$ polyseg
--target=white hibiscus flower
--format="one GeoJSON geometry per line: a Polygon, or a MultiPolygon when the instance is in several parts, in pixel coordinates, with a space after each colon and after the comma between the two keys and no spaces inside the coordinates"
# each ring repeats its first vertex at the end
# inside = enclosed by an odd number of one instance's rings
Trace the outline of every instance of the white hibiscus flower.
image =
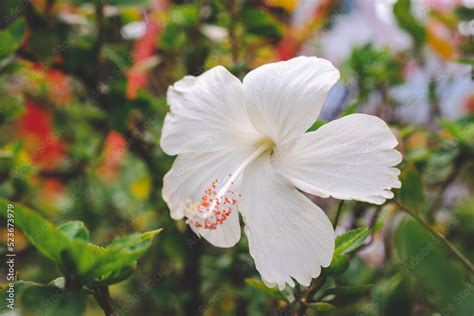
{"type": "Polygon", "coordinates": [[[401,161],[401,154],[393,149],[398,143],[386,124],[377,117],[361,114],[350,115],[324,125],[316,131],[305,133],[317,118],[329,90],[339,78],[339,72],[329,61],[314,57],[300,57],[287,61],[264,65],[250,72],[242,82],[220,65],[197,77],[187,76],[170,87],[167,96],[171,111],[166,116],[162,132],[161,146],[168,155],[179,155],[164,179],[163,196],[175,220],[184,218],[196,234],[218,247],[231,247],[239,241],[241,234],[238,212],[242,215],[251,254],[264,282],[269,286],[277,285],[281,289],[287,284],[294,286],[294,279],[306,287],[320,273],[321,268],[330,265],[334,250],[335,235],[331,223],[323,211],[298,190],[324,197],[359,200],[379,204],[394,196],[390,189],[400,187],[399,170],[393,167],[401,161]]]}

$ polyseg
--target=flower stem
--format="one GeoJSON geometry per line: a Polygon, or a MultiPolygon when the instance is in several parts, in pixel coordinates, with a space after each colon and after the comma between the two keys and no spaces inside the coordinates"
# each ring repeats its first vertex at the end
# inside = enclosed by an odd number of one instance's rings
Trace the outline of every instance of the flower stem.
{"type": "Polygon", "coordinates": [[[344,205],[344,200],[340,200],[337,207],[335,218],[334,217],[333,227],[336,228],[339,220],[343,205],[344,205]]]}
{"type": "Polygon", "coordinates": [[[445,236],[438,231],[431,225],[420,215],[418,211],[410,209],[398,201],[394,201],[397,206],[406,213],[410,215],[429,231],[434,237],[438,238],[455,257],[467,268],[470,273],[474,273],[474,266],[469,259],[464,256],[452,243],[447,240],[445,236]]]}
{"type": "Polygon", "coordinates": [[[94,289],[94,296],[102,309],[103,309],[104,313],[105,316],[114,316],[115,314],[112,306],[111,303],[110,295],[108,287],[100,287],[94,289]]]}
{"type": "Polygon", "coordinates": [[[294,316],[303,316],[305,313],[307,309],[307,304],[312,303],[312,300],[317,291],[323,287],[326,281],[326,277],[320,277],[318,278],[313,280],[310,286],[305,294],[301,297],[299,301],[300,305],[299,307],[294,314],[294,316]]]}

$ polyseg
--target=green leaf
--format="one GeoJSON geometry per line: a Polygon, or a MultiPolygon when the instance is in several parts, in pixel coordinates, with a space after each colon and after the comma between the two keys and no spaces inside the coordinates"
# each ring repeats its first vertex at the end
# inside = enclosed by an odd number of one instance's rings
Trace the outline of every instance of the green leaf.
{"type": "Polygon", "coordinates": [[[402,172],[400,178],[402,185],[399,193],[402,203],[412,209],[420,211],[424,209],[425,203],[425,196],[421,176],[414,164],[411,162],[409,162],[402,172]]]}
{"type": "Polygon", "coordinates": [[[455,145],[453,146],[449,146],[438,152],[433,153],[429,159],[426,166],[424,170],[424,174],[430,183],[436,183],[441,182],[447,178],[452,172],[454,167],[454,163],[459,156],[460,152],[459,146],[455,145]]]}
{"type": "Polygon", "coordinates": [[[321,127],[322,126],[327,123],[327,121],[320,119],[318,119],[318,120],[314,122],[312,126],[308,129],[308,133],[310,131],[314,131],[321,127]]]}
{"type": "Polygon", "coordinates": [[[458,63],[472,65],[474,66],[474,59],[465,57],[462,57],[457,60],[458,63]]]}
{"type": "Polygon", "coordinates": [[[184,28],[195,28],[198,23],[199,25],[199,16],[200,12],[197,6],[193,4],[185,4],[173,6],[169,13],[171,21],[170,22],[184,28]]]}
{"type": "MultiPolygon", "coordinates": [[[[38,251],[58,264],[61,271],[66,275],[71,275],[78,278],[87,285],[107,285],[119,282],[129,277],[136,267],[136,261],[149,249],[152,240],[162,229],[140,234],[135,234],[114,239],[110,245],[105,249],[87,242],[88,238],[88,231],[81,222],[75,221],[66,223],[57,228],[29,208],[23,206],[16,202],[14,206],[15,222],[17,226],[38,251]]],[[[0,215],[8,219],[8,207],[10,203],[6,200],[0,198],[0,215]]]]}
{"type": "Polygon", "coordinates": [[[367,292],[372,289],[373,285],[374,284],[366,284],[364,285],[344,286],[338,286],[334,288],[332,288],[325,292],[325,295],[335,294],[336,295],[352,295],[359,294],[367,292]]]}
{"type": "MultiPolygon", "coordinates": [[[[15,308],[19,315],[43,315],[47,316],[66,315],[76,316],[83,315],[85,310],[85,303],[86,295],[85,291],[73,292],[65,292],[63,286],[57,286],[61,282],[57,280],[53,280],[49,284],[45,285],[27,281],[18,281],[14,283],[14,287],[16,300],[15,308]]],[[[0,300],[7,303],[8,291],[8,287],[0,289],[0,300]]],[[[5,304],[0,305],[0,312],[9,311],[5,304]]]]}
{"type": "Polygon", "coordinates": [[[175,50],[183,46],[186,40],[185,35],[181,28],[175,23],[168,23],[160,38],[160,48],[166,51],[170,51],[175,50]]]}
{"type": "Polygon", "coordinates": [[[106,286],[118,283],[123,281],[130,277],[136,269],[136,263],[131,264],[122,268],[113,270],[109,272],[105,273],[100,276],[87,281],[86,285],[90,287],[97,287],[106,286]]]}
{"type": "Polygon", "coordinates": [[[335,254],[346,254],[351,252],[362,246],[367,238],[370,234],[370,229],[366,227],[358,228],[359,229],[350,230],[336,237],[335,246],[335,254]]]}
{"type": "Polygon", "coordinates": [[[334,310],[336,307],[333,305],[329,303],[323,302],[317,302],[315,303],[311,303],[307,304],[307,307],[310,309],[315,310],[321,312],[328,312],[334,310]]]}
{"type": "Polygon", "coordinates": [[[389,280],[383,283],[380,289],[378,289],[377,296],[379,298],[378,303],[379,315],[393,316],[404,315],[411,315],[414,303],[413,282],[411,282],[407,275],[402,273],[398,273],[389,280]]]}
{"type": "Polygon", "coordinates": [[[465,6],[457,6],[454,11],[455,13],[459,18],[461,20],[469,21],[474,19],[474,8],[465,6]]]}
{"type": "Polygon", "coordinates": [[[61,224],[57,227],[61,231],[68,237],[72,240],[76,240],[74,239],[81,240],[87,242],[89,241],[89,232],[87,228],[85,226],[83,222],[79,221],[72,221],[61,224]]]}
{"type": "Polygon", "coordinates": [[[277,20],[269,13],[262,10],[254,9],[245,9],[242,13],[242,20],[248,32],[257,35],[266,37],[272,39],[279,39],[282,35],[282,28],[279,24],[277,20]]]}
{"type": "Polygon", "coordinates": [[[439,119],[438,121],[441,126],[450,132],[453,137],[458,141],[463,141],[464,139],[464,130],[465,126],[462,125],[457,122],[444,119],[439,119]]]}
{"type": "Polygon", "coordinates": [[[264,293],[274,297],[280,300],[283,300],[288,302],[288,299],[283,295],[284,294],[277,289],[279,288],[270,288],[268,287],[260,280],[249,278],[245,279],[246,284],[264,293]]]}
{"type": "Polygon", "coordinates": [[[153,238],[163,230],[159,229],[142,234],[135,234],[123,237],[115,238],[109,246],[105,248],[105,250],[98,259],[88,276],[88,282],[98,282],[102,283],[122,278],[133,271],[137,260],[150,248],[153,238]]]}
{"type": "Polygon", "coordinates": [[[26,32],[27,27],[24,18],[19,18],[7,28],[15,40],[15,42],[18,46],[20,44],[26,32]]]}
{"type": "Polygon", "coordinates": [[[322,269],[321,275],[324,276],[329,276],[338,275],[344,273],[348,268],[350,263],[348,258],[347,255],[343,254],[335,254],[329,267],[325,268],[322,269]]]}
{"type": "Polygon", "coordinates": [[[11,203],[5,199],[0,199],[0,213],[4,218],[8,218],[8,206],[12,204],[14,211],[14,218],[16,226],[20,229],[26,237],[38,251],[50,259],[56,262],[61,262],[60,252],[69,246],[69,241],[67,237],[37,213],[26,207],[25,207],[18,203],[11,203]]]}
{"type": "Polygon", "coordinates": [[[354,101],[348,106],[344,109],[340,115],[340,117],[343,117],[348,115],[353,114],[357,111],[361,104],[360,102],[356,101],[354,101]]]}
{"type": "MultiPolygon", "coordinates": [[[[36,212],[18,203],[14,203],[14,214],[15,224],[38,251],[58,264],[62,272],[66,274],[72,273],[81,276],[85,275],[95,263],[96,258],[104,251],[102,248],[83,241],[75,239],[71,239],[61,230],[55,227],[36,212]]],[[[7,219],[8,215],[7,207],[10,203],[6,200],[0,199],[0,214],[7,219]]]]}
{"type": "Polygon", "coordinates": [[[474,122],[467,120],[451,121],[440,119],[438,121],[443,128],[450,132],[450,133],[458,143],[463,144],[469,146],[473,144],[472,140],[474,137],[474,122]]]}
{"type": "Polygon", "coordinates": [[[10,32],[6,31],[2,31],[1,33],[0,31],[0,44],[1,42],[0,49],[0,59],[4,59],[10,55],[15,51],[16,47],[14,39],[10,32]]]}
{"type": "MultiPolygon", "coordinates": [[[[0,88],[0,102],[1,106],[0,115],[0,124],[7,122],[16,118],[24,112],[24,100],[22,94],[17,94],[17,95],[10,93],[6,90],[0,88]]],[[[0,80],[0,84],[4,84],[4,82],[0,80]]],[[[1,38],[0,41],[1,43],[1,38]]]]}
{"type": "Polygon", "coordinates": [[[470,315],[474,309],[474,293],[472,285],[468,281],[467,274],[465,270],[453,257],[439,240],[434,237],[420,224],[411,218],[406,217],[401,223],[395,233],[395,248],[403,265],[402,266],[408,275],[413,276],[424,291],[418,294],[423,295],[426,300],[441,310],[449,309],[451,315],[470,315]]]}
{"type": "Polygon", "coordinates": [[[393,7],[394,14],[399,25],[403,29],[409,33],[412,37],[416,46],[421,47],[426,40],[426,31],[424,27],[418,22],[411,12],[411,0],[398,0],[393,7]]]}
{"type": "Polygon", "coordinates": [[[20,46],[22,39],[26,30],[26,25],[24,19],[18,19],[13,23],[5,30],[0,32],[0,59],[3,59],[14,53],[16,49],[20,46]]]}
{"type": "Polygon", "coordinates": [[[107,3],[107,4],[120,7],[138,7],[143,8],[149,6],[150,2],[150,0],[108,0],[107,3]]]}
{"type": "Polygon", "coordinates": [[[79,316],[84,314],[86,297],[85,293],[81,291],[77,292],[66,292],[54,286],[36,286],[25,289],[21,297],[21,305],[25,310],[30,312],[24,314],[36,313],[41,312],[41,315],[49,315],[54,316],[58,315],[79,316]]]}

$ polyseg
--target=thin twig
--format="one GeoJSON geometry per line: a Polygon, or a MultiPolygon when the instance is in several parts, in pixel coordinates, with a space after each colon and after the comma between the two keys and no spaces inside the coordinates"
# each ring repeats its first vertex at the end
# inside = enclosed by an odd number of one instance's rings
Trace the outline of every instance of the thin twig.
{"type": "Polygon", "coordinates": [[[312,300],[317,291],[323,287],[326,281],[326,277],[320,277],[318,278],[313,280],[307,292],[299,299],[300,305],[298,309],[295,313],[294,316],[303,316],[305,313],[307,309],[307,304],[312,302],[312,300]]]}
{"type": "Polygon", "coordinates": [[[340,200],[337,207],[336,213],[333,224],[333,227],[336,228],[339,220],[342,209],[344,204],[344,200],[340,200]]]}
{"type": "Polygon", "coordinates": [[[237,2],[236,0],[230,0],[229,3],[230,20],[229,31],[229,37],[231,49],[231,54],[234,65],[237,64],[238,60],[238,48],[236,32],[237,18],[238,11],[237,2]]]}
{"type": "Polygon", "coordinates": [[[96,300],[102,309],[103,309],[105,316],[114,316],[115,314],[113,308],[111,304],[110,293],[108,287],[102,287],[94,289],[94,296],[96,300]]]}
{"type": "Polygon", "coordinates": [[[398,201],[393,202],[402,210],[411,216],[416,220],[423,226],[434,236],[439,239],[454,256],[467,268],[470,273],[474,273],[474,266],[469,259],[464,256],[452,243],[448,241],[444,235],[439,232],[423,218],[418,212],[407,207],[398,201]]]}

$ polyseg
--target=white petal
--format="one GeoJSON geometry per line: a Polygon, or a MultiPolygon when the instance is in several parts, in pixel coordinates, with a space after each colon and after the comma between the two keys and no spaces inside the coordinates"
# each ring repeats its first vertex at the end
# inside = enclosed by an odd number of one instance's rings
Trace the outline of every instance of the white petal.
{"type": "Polygon", "coordinates": [[[397,141],[385,122],[374,116],[362,114],[353,114],[333,121],[324,125],[314,132],[306,133],[291,149],[278,148],[274,156],[274,163],[279,172],[286,177],[296,186],[303,191],[323,197],[332,197],[340,199],[351,199],[378,204],[384,203],[386,199],[394,198],[390,188],[399,188],[401,184],[398,178],[400,171],[393,167],[400,163],[402,158],[401,154],[393,148],[397,145],[397,141]]]}
{"type": "Polygon", "coordinates": [[[281,144],[304,133],[313,123],[317,118],[329,90],[339,78],[339,72],[329,61],[314,57],[299,57],[287,61],[268,64],[262,66],[252,71],[246,75],[243,81],[244,85],[246,105],[247,105],[250,119],[258,131],[270,138],[277,144],[281,144]]]}
{"type": "Polygon", "coordinates": [[[254,142],[259,136],[250,122],[243,101],[243,87],[241,82],[223,67],[219,66],[209,70],[197,77],[187,76],[168,88],[167,99],[171,111],[166,115],[160,143],[166,154],[173,155],[186,152],[208,152],[226,148],[234,148],[246,144],[254,142]]]}
{"type": "Polygon", "coordinates": [[[322,210],[294,188],[285,178],[276,173],[272,166],[268,155],[262,155],[247,168],[244,176],[242,185],[243,195],[240,207],[246,226],[245,231],[249,241],[250,253],[263,280],[268,286],[278,285],[281,290],[285,287],[285,283],[294,286],[292,278],[307,287],[312,279],[320,274],[321,266],[326,267],[330,264],[334,250],[335,235],[330,221],[322,210]]]}
{"type": "MultiPolygon", "coordinates": [[[[210,186],[211,182],[216,179],[221,183],[227,180],[229,175],[237,169],[238,167],[248,156],[252,150],[247,150],[222,151],[207,153],[194,153],[182,154],[178,156],[169,172],[165,175],[163,185],[163,197],[169,208],[173,219],[181,219],[185,217],[186,205],[187,202],[199,202],[206,188],[210,186]]],[[[214,245],[220,247],[230,247],[236,244],[240,238],[240,228],[237,209],[232,214],[222,225],[218,225],[216,230],[212,231],[201,229],[193,229],[197,234],[202,236],[214,245]]],[[[236,182],[233,187],[237,192],[240,184],[236,182]]]]}

